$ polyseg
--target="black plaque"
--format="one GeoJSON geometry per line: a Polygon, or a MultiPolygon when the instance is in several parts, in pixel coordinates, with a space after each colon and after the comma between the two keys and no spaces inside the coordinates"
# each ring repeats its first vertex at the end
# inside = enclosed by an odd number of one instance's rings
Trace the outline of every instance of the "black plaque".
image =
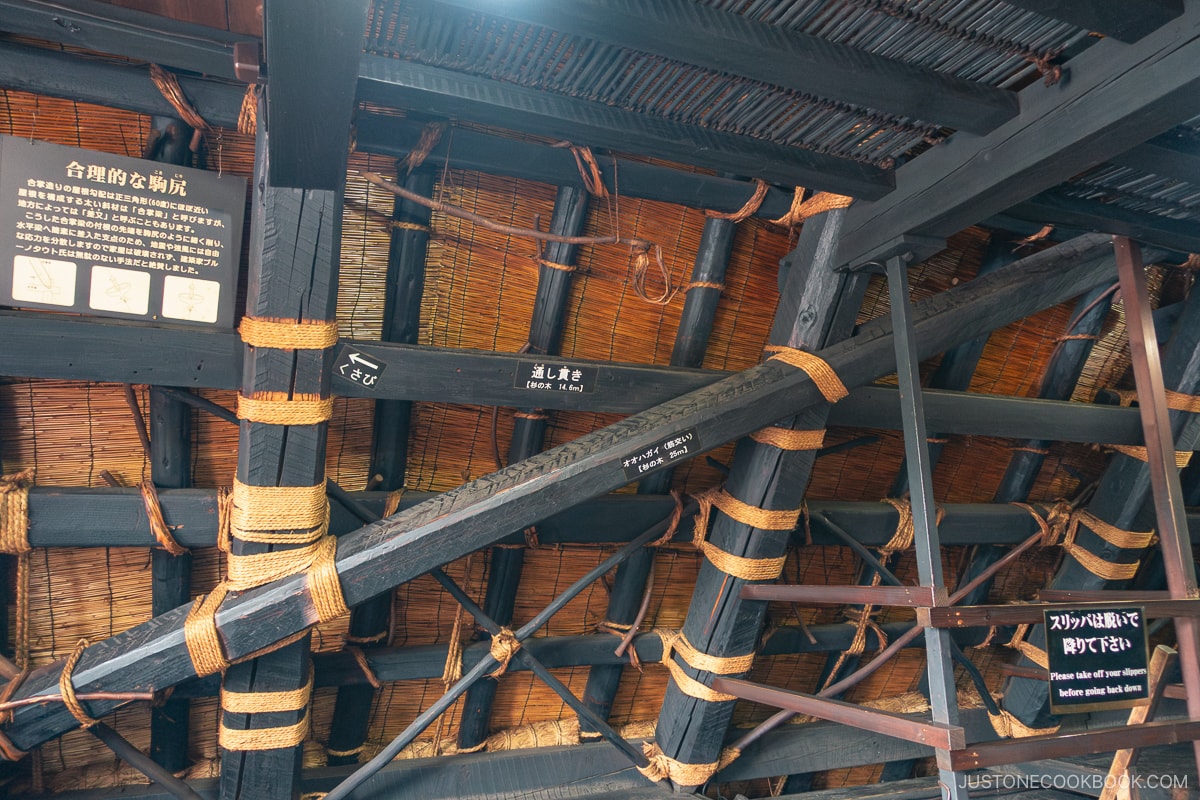
{"type": "Polygon", "coordinates": [[[232,328],[245,201],[245,179],[200,170],[7,136],[0,137],[0,304],[102,316],[232,328]]]}
{"type": "Polygon", "coordinates": [[[1144,612],[1142,608],[1133,607],[1120,609],[1044,611],[1047,646],[1051,710],[1056,713],[1066,713],[1130,707],[1145,704],[1149,697],[1148,660],[1144,612]]]}
{"type": "Polygon", "coordinates": [[[665,467],[676,461],[688,458],[700,452],[700,439],[696,428],[690,428],[681,433],[664,439],[637,453],[622,458],[622,466],[627,479],[637,480],[654,471],[665,467]]]}
{"type": "Polygon", "coordinates": [[[374,355],[365,353],[348,345],[343,346],[334,364],[334,374],[346,380],[372,390],[376,388],[377,381],[387,367],[386,362],[374,355]]]}
{"type": "Polygon", "coordinates": [[[599,371],[599,367],[573,364],[559,361],[543,360],[541,361],[519,361],[514,376],[514,388],[538,391],[549,391],[569,393],[594,393],[599,371]]]}

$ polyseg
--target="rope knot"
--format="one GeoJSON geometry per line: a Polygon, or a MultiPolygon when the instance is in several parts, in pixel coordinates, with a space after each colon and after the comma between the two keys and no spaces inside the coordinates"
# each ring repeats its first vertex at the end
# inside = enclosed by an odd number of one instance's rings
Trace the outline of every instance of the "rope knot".
{"type": "Polygon", "coordinates": [[[490,651],[491,656],[499,663],[497,669],[490,673],[490,677],[498,678],[505,673],[512,659],[521,647],[521,643],[509,627],[501,627],[500,631],[491,638],[490,651]]]}

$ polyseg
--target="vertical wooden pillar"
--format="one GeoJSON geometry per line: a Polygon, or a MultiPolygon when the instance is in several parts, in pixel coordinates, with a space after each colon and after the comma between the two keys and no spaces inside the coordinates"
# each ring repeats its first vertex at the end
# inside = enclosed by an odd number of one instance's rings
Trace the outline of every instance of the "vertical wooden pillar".
{"type": "MultiPolygon", "coordinates": [[[[539,277],[528,341],[530,353],[548,355],[558,353],[571,288],[576,245],[547,242],[539,269],[539,277]]],[[[492,549],[488,582],[483,609],[488,616],[500,625],[510,625],[524,561],[524,549],[501,547],[492,549]]],[[[497,686],[497,680],[485,679],[477,682],[466,692],[457,743],[463,748],[476,746],[487,737],[491,710],[497,686]]],[[[545,411],[535,408],[525,408],[515,420],[508,455],[509,464],[534,456],[542,449],[546,426],[545,411]]],[[[580,187],[564,186],[558,189],[550,229],[552,233],[569,236],[581,234],[586,219],[589,195],[580,187]]]]}
{"type": "MultiPolygon", "coordinates": [[[[151,455],[151,479],[157,488],[186,488],[191,486],[191,410],[185,405],[165,395],[155,387],[151,387],[149,399],[151,455]]],[[[151,758],[173,774],[187,767],[188,731],[190,705],[187,699],[168,698],[162,705],[154,707],[151,714],[151,758]]],[[[192,554],[188,551],[176,556],[161,548],[152,548],[151,555],[152,594],[152,615],[157,616],[187,603],[191,597],[192,554]]]]}
{"type": "MultiPolygon", "coordinates": [[[[866,284],[866,277],[858,273],[840,273],[833,270],[845,210],[836,209],[809,219],[804,224],[769,339],[771,344],[815,352],[850,335],[866,284]]],[[[744,581],[719,570],[706,558],[702,564],[682,633],[696,650],[719,658],[753,654],[767,606],[763,601],[743,601],[739,594],[744,581]]],[[[768,510],[794,510],[800,507],[815,457],[815,450],[788,451],[747,438],[738,441],[731,473],[724,489],[747,505],[768,510]]],[[[673,682],[667,688],[655,738],[666,756],[685,765],[711,764],[717,760],[734,705],[730,700],[714,702],[683,693],[673,682]]],[[[781,558],[786,552],[790,531],[761,529],[737,521],[714,508],[715,520],[708,538],[712,545],[730,554],[751,559],[781,558]]],[[[774,424],[797,429],[824,428],[829,406],[821,405],[774,424]]],[[[676,663],[685,674],[704,683],[706,676],[674,655],[676,663]]]]}
{"type": "MultiPolygon", "coordinates": [[[[420,306],[424,288],[426,259],[431,213],[428,208],[396,197],[390,241],[382,339],[389,342],[416,343],[418,338],[420,306]]],[[[373,447],[370,465],[371,483],[379,489],[390,492],[404,488],[412,402],[400,400],[380,400],[375,402],[373,447]]],[[[335,766],[356,762],[366,739],[374,690],[370,685],[349,685],[339,687],[328,742],[328,765],[335,766]]],[[[354,608],[351,613],[347,644],[367,648],[380,645],[387,636],[393,593],[389,590],[354,608]]],[[[434,176],[433,169],[421,168],[403,180],[405,188],[426,196],[432,195],[434,176]]],[[[397,170],[402,169],[404,161],[398,161],[397,170]]]]}
{"type": "MultiPolygon", "coordinates": [[[[260,123],[256,155],[256,179],[252,217],[247,317],[297,322],[333,320],[335,311],[341,213],[341,190],[279,188],[268,183],[268,134],[260,123]]],[[[273,424],[242,419],[240,425],[237,479],[251,487],[308,487],[324,482],[327,422],[308,424],[273,424]]],[[[333,349],[290,349],[245,346],[242,397],[260,397],[267,392],[284,397],[329,398],[333,349]]],[[[296,796],[303,749],[300,744],[273,750],[221,750],[220,796],[225,800],[291,800],[296,796]]],[[[252,694],[298,690],[310,681],[309,638],[307,634],[294,643],[225,671],[222,693],[252,694]]],[[[306,708],[265,713],[223,713],[222,726],[233,730],[278,729],[299,723],[310,712],[306,708]]],[[[293,545],[252,543],[238,538],[235,531],[230,554],[237,557],[289,549],[293,545]]]]}
{"type": "MultiPolygon", "coordinates": [[[[701,367],[713,324],[737,226],[733,221],[709,217],[705,223],[691,278],[692,288],[687,293],[670,362],[675,367],[701,367]]],[[[653,549],[644,548],[627,559],[617,570],[605,619],[623,625],[630,625],[636,617],[655,553],[653,549]]],[[[602,718],[608,719],[624,667],[620,665],[597,665],[590,669],[583,700],[602,718]]],[[[638,494],[663,494],[669,491],[674,470],[665,468],[638,483],[638,494]]],[[[581,719],[581,733],[600,735],[581,719]]]]}

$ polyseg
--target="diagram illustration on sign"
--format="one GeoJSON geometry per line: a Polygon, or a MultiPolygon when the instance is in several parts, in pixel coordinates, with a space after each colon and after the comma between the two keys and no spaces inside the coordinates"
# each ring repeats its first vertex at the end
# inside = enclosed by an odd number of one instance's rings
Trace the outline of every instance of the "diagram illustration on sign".
{"type": "Polygon", "coordinates": [[[220,290],[219,282],[173,276],[166,276],[164,280],[164,290],[162,312],[163,317],[168,318],[202,322],[215,322],[218,314],[220,290]]]}
{"type": "Polygon", "coordinates": [[[72,262],[21,255],[16,255],[14,259],[12,294],[14,301],[63,306],[72,306],[74,301],[76,278],[76,264],[72,262]]]}
{"type": "Polygon", "coordinates": [[[91,276],[91,287],[89,295],[89,307],[93,309],[120,312],[142,316],[148,312],[150,292],[150,275],[145,272],[101,266],[93,266],[91,276]]]}

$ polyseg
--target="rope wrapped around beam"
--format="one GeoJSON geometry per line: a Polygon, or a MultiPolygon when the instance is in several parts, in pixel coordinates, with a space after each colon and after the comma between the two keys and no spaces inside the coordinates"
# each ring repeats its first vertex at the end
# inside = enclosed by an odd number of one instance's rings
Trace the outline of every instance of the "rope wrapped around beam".
{"type": "Polygon", "coordinates": [[[734,761],[742,754],[737,748],[727,747],[722,751],[717,761],[699,764],[690,764],[668,757],[657,743],[651,741],[643,742],[643,752],[650,763],[645,767],[639,767],[638,771],[651,780],[657,782],[669,780],[680,786],[699,786],[707,782],[714,774],[734,761]]]}
{"type": "Polygon", "coordinates": [[[825,399],[831,403],[836,403],[850,394],[844,384],[830,365],[817,355],[800,349],[777,345],[764,346],[764,352],[774,353],[767,360],[777,360],[803,371],[811,378],[825,399]]]}
{"type": "Polygon", "coordinates": [[[721,487],[715,487],[694,496],[699,504],[699,512],[695,518],[693,543],[713,566],[722,572],[744,580],[773,580],[781,574],[787,556],[755,559],[732,554],[707,541],[707,531],[711,509],[715,506],[736,521],[763,530],[793,530],[798,522],[803,509],[785,510],[769,510],[752,506],[732,496],[721,487]]]}

